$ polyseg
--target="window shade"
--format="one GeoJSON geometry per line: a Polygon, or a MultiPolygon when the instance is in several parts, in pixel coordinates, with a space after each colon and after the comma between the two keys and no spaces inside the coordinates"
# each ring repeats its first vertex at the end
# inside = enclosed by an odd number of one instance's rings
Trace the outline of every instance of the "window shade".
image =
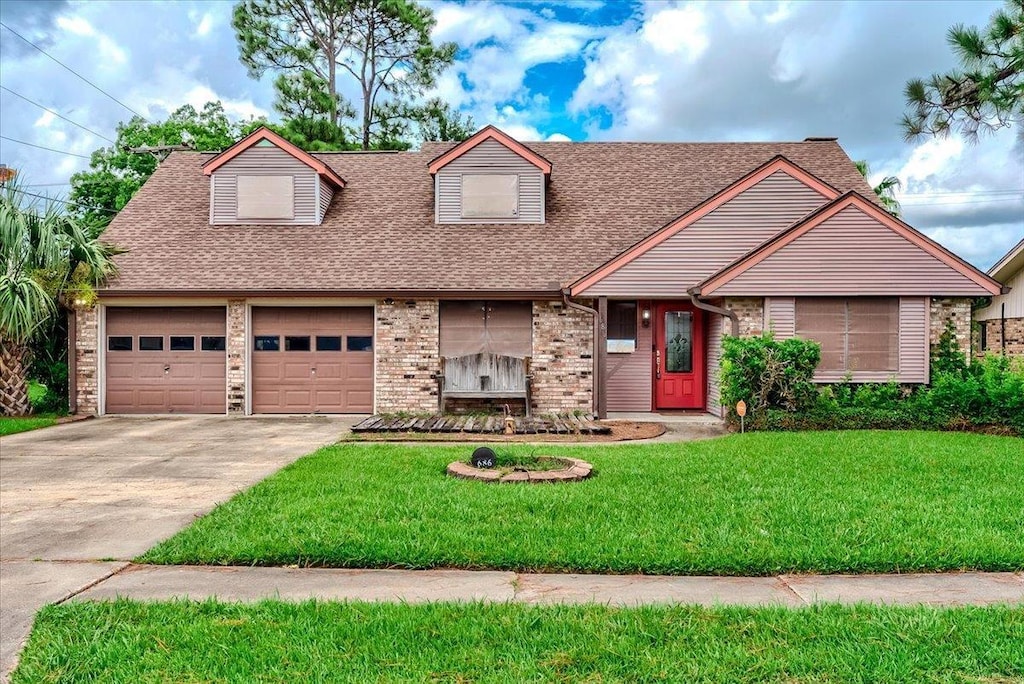
{"type": "Polygon", "coordinates": [[[869,371],[884,371],[897,372],[899,368],[899,300],[895,298],[798,298],[796,302],[796,336],[817,341],[821,346],[821,361],[817,370],[846,372],[869,371]]]}
{"type": "Polygon", "coordinates": [[[462,217],[467,218],[514,218],[518,216],[519,180],[518,175],[463,174],[462,179],[462,217]]]}
{"type": "Polygon", "coordinates": [[[532,356],[532,305],[528,302],[466,301],[445,301],[440,304],[440,355],[447,358],[485,353],[522,358],[532,356]]]}
{"type": "Polygon", "coordinates": [[[292,176],[237,176],[237,219],[294,219],[294,180],[292,176]]]}

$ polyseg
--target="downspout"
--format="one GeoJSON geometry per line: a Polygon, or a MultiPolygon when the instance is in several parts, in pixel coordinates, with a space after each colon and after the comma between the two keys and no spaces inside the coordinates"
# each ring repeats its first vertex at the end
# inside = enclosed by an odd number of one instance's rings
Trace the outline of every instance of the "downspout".
{"type": "Polygon", "coordinates": [[[594,407],[599,419],[603,419],[607,416],[601,415],[603,403],[600,399],[599,394],[603,393],[603,387],[604,379],[600,374],[597,361],[599,340],[600,340],[600,319],[599,312],[595,309],[578,303],[573,301],[569,298],[569,290],[565,289],[561,292],[564,305],[570,308],[589,314],[593,317],[594,336],[594,343],[593,358],[595,371],[594,376],[594,407]]]}
{"type": "Polygon", "coordinates": [[[712,305],[699,299],[699,288],[694,288],[688,291],[691,303],[697,308],[724,316],[728,317],[731,321],[732,337],[739,337],[739,324],[738,315],[732,310],[712,305]]]}
{"type": "Polygon", "coordinates": [[[1005,357],[1006,355],[1006,327],[1005,306],[1005,302],[1001,302],[1001,309],[1000,319],[1001,331],[1000,335],[1001,345],[1001,355],[1005,357]]]}

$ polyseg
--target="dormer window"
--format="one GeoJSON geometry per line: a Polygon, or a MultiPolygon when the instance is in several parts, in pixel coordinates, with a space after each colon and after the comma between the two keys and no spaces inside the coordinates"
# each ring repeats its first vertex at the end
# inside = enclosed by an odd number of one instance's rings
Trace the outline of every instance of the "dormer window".
{"type": "Polygon", "coordinates": [[[462,184],[462,217],[468,219],[516,219],[519,214],[519,176],[514,174],[463,174],[461,178],[462,184]]]}
{"type": "Polygon", "coordinates": [[[322,225],[335,193],[345,188],[346,182],[322,160],[302,150],[268,129],[261,128],[204,163],[204,174],[210,177],[210,225],[238,224],[277,225],[322,225]]]}
{"type": "Polygon", "coordinates": [[[435,182],[435,222],[441,224],[545,224],[545,205],[546,185],[551,173],[551,162],[494,127],[488,126],[434,159],[427,166],[435,182]]]}
{"type": "Polygon", "coordinates": [[[272,176],[260,176],[238,175],[237,180],[237,215],[238,220],[249,219],[293,219],[295,215],[294,196],[294,175],[272,176]]]}

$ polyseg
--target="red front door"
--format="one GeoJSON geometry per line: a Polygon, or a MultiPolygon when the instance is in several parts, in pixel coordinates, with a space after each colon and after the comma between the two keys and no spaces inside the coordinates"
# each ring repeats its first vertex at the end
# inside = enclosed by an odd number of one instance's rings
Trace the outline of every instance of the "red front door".
{"type": "Polygon", "coordinates": [[[703,409],[705,405],[703,322],[703,312],[687,303],[660,302],[655,305],[654,327],[655,344],[655,408],[660,409],[703,409]]]}

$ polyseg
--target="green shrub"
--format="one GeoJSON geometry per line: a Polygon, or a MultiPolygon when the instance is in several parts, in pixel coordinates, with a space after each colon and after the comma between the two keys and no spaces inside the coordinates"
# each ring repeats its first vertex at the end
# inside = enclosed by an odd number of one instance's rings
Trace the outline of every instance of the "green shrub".
{"type": "Polygon", "coordinates": [[[758,337],[744,338],[728,336],[724,338],[720,374],[723,403],[731,410],[740,399],[748,404],[753,414],[757,414],[769,408],[779,408],[789,411],[807,410],[813,407],[818,398],[812,375],[820,360],[820,345],[814,342],[795,338],[778,341],[769,332],[758,337]]]}

